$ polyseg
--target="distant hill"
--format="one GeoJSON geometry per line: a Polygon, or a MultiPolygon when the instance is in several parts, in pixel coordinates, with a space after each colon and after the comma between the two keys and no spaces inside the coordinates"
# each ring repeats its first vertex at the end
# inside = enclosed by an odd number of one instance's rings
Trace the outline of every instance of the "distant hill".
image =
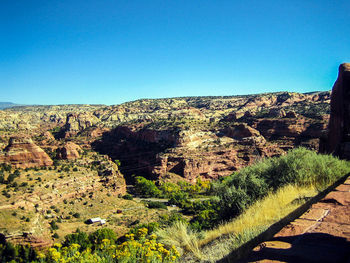
{"type": "Polygon", "coordinates": [[[19,106],[19,104],[17,104],[10,102],[0,102],[0,110],[7,108],[13,107],[15,106],[19,106]]]}
{"type": "Polygon", "coordinates": [[[30,106],[31,105],[19,104],[18,104],[10,102],[0,102],[0,110],[11,108],[20,107],[26,106],[30,106]]]}

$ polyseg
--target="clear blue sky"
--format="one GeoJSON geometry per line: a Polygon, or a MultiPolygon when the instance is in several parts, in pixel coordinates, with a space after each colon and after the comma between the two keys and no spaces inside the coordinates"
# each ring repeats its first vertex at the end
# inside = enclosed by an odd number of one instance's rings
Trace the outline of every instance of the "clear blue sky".
{"type": "Polygon", "coordinates": [[[99,103],[114,104],[141,98],[153,98],[183,96],[229,95],[282,91],[306,92],[331,89],[336,77],[339,63],[350,61],[350,0],[256,0],[252,1],[198,0],[125,0],[121,1],[107,0],[1,0],[0,6],[0,101],[33,104],[99,103]]]}

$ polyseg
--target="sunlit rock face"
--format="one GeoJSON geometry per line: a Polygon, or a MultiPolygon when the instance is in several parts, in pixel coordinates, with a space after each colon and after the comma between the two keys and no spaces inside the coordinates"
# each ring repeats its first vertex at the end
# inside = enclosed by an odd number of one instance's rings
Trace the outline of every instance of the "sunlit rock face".
{"type": "Polygon", "coordinates": [[[15,136],[10,138],[8,146],[3,151],[0,156],[0,163],[7,163],[12,165],[18,168],[27,168],[36,167],[49,166],[53,164],[53,162],[46,152],[34,143],[30,137],[15,136]]]}
{"type": "Polygon", "coordinates": [[[321,145],[320,152],[332,153],[341,158],[350,159],[350,63],[345,63],[340,65],[338,77],[334,85],[332,90],[331,101],[331,111],[328,130],[328,135],[325,141],[321,145]]]}
{"type": "Polygon", "coordinates": [[[80,154],[78,154],[82,151],[81,147],[72,142],[67,142],[64,146],[60,147],[56,150],[57,155],[56,155],[58,159],[61,159],[74,160],[80,157],[80,154]]]}

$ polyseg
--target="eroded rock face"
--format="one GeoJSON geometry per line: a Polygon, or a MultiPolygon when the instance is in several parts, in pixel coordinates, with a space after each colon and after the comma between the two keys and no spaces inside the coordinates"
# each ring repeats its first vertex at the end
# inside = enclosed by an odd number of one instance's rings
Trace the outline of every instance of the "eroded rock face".
{"type": "Polygon", "coordinates": [[[328,153],[333,153],[341,158],[350,159],[350,91],[350,63],[345,63],[340,65],[338,77],[334,85],[332,90],[331,101],[331,111],[329,123],[328,134],[326,141],[322,143],[321,151],[328,153]]]}
{"type": "Polygon", "coordinates": [[[46,152],[39,147],[35,144],[33,142],[30,138],[17,136],[15,137],[11,137],[8,145],[0,156],[0,162],[10,164],[18,168],[29,168],[34,167],[49,166],[53,164],[53,162],[46,152]]]}
{"type": "Polygon", "coordinates": [[[91,114],[87,113],[75,114],[71,113],[67,115],[67,117],[65,127],[65,137],[71,137],[71,136],[76,134],[85,129],[92,126],[98,122],[99,122],[99,119],[95,116],[91,114]]]}
{"type": "Polygon", "coordinates": [[[57,158],[59,159],[74,160],[80,157],[80,152],[82,151],[81,147],[72,142],[68,142],[62,147],[57,148],[56,152],[57,154],[57,158]]]}
{"type": "Polygon", "coordinates": [[[215,179],[219,177],[230,175],[235,171],[265,156],[269,157],[279,155],[285,152],[273,144],[267,144],[263,136],[255,129],[245,124],[240,124],[222,131],[196,130],[153,130],[141,128],[139,129],[121,126],[104,135],[101,141],[94,146],[95,149],[110,156],[114,159],[118,159],[122,162],[121,171],[127,177],[132,174],[141,175],[150,178],[161,180],[165,180],[169,178],[181,178],[194,183],[198,177],[205,179],[215,179]]]}
{"type": "Polygon", "coordinates": [[[124,177],[120,172],[118,167],[108,156],[104,156],[104,160],[98,160],[96,164],[97,164],[101,167],[103,167],[104,168],[98,171],[99,175],[101,178],[100,182],[106,187],[113,190],[112,192],[116,195],[125,195],[126,193],[126,183],[124,177]]]}

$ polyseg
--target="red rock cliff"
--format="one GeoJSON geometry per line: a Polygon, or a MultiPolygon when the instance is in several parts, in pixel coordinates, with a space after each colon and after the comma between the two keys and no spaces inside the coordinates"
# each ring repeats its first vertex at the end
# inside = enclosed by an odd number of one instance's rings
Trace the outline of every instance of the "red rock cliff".
{"type": "Polygon", "coordinates": [[[35,167],[48,166],[53,164],[53,162],[46,152],[39,147],[35,144],[33,142],[30,138],[17,136],[15,137],[11,137],[8,145],[0,155],[0,163],[7,163],[12,165],[18,168],[28,168],[35,167]]]}
{"type": "Polygon", "coordinates": [[[321,152],[332,153],[340,157],[341,158],[350,159],[350,91],[350,63],[345,63],[340,65],[338,77],[334,85],[332,90],[331,101],[331,111],[329,124],[328,131],[328,135],[326,140],[323,144],[321,148],[321,152]]]}

